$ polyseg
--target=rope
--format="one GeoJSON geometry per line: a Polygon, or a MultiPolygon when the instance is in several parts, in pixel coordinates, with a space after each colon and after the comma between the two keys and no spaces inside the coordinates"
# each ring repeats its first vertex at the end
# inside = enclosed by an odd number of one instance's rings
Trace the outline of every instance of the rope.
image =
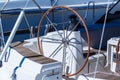
{"type": "Polygon", "coordinates": [[[14,68],[12,76],[12,80],[16,80],[16,75],[17,77],[16,73],[17,69],[21,67],[25,59],[25,57],[23,57],[20,62],[19,65],[14,68]]]}
{"type": "MultiPolygon", "coordinates": [[[[106,13],[103,26],[101,38],[99,47],[98,54],[100,54],[102,43],[104,34],[106,23],[107,17],[108,13],[107,15],[109,8],[109,2],[111,1],[108,0],[108,3],[106,9],[106,13]]],[[[95,68],[94,79],[95,80],[97,71],[98,65],[99,57],[98,55],[95,68]]]]}

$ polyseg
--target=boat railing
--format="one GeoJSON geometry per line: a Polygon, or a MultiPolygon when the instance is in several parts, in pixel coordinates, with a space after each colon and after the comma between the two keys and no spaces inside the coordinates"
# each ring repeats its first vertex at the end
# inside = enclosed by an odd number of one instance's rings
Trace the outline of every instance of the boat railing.
{"type": "Polygon", "coordinates": [[[10,0],[7,0],[2,6],[0,10],[0,51],[2,51],[4,46],[5,46],[4,34],[3,30],[2,21],[1,16],[2,18],[2,12],[7,5],[9,1],[10,0]]]}
{"type": "Polygon", "coordinates": [[[87,11],[86,9],[84,20],[87,21],[88,12],[90,8],[90,4],[92,4],[93,9],[92,7],[93,10],[92,13],[93,11],[92,20],[93,25],[94,23],[95,11],[95,1],[90,1],[89,3],[88,1],[87,11]]]}
{"type": "Polygon", "coordinates": [[[2,61],[4,57],[6,54],[7,50],[13,39],[18,28],[20,24],[21,23],[24,16],[24,11],[22,10],[19,15],[17,20],[14,26],[8,39],[2,52],[0,56],[0,68],[2,65],[2,61]]]}
{"type": "Polygon", "coordinates": [[[35,36],[35,27],[31,26],[30,29],[30,38],[34,38],[35,36]]]}
{"type": "MultiPolygon", "coordinates": [[[[33,32],[32,28],[31,28],[29,23],[25,14],[24,10],[25,9],[21,10],[20,14],[19,14],[17,19],[10,34],[4,47],[0,55],[0,66],[1,68],[3,59],[7,53],[6,54],[8,47],[9,49],[9,46],[11,43],[20,25],[23,19],[24,18],[30,32],[30,37],[34,37],[33,36],[32,30],[33,32]]],[[[26,4],[25,4],[24,8],[26,8],[29,2],[29,0],[27,0],[26,4]]],[[[7,4],[9,1],[9,0],[5,3],[5,4],[2,9],[4,9],[7,4]]]]}

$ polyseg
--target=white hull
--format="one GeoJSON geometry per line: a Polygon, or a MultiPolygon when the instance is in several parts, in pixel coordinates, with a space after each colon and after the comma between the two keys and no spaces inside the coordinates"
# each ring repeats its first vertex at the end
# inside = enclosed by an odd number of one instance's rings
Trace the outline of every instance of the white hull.
{"type": "MultiPolygon", "coordinates": [[[[0,69],[0,79],[3,80],[65,80],[61,78],[64,71],[61,70],[64,70],[61,64],[63,57],[63,49],[62,49],[53,56],[50,57],[51,58],[57,60],[57,61],[45,64],[41,64],[31,60],[23,55],[24,54],[23,52],[21,56],[21,54],[17,49],[17,48],[12,47],[14,48],[8,48],[7,52],[6,61],[5,63],[3,60],[3,65],[0,69]]],[[[78,53],[75,47],[69,47],[72,49],[73,53],[73,55],[69,49],[65,49],[67,50],[66,61],[67,64],[66,65],[70,67],[69,72],[73,73],[76,72],[76,71],[80,65],[77,64],[82,64],[82,63],[84,60],[83,55],[78,53]],[[80,63],[76,63],[76,60],[80,61],[78,62],[80,63]],[[75,58],[77,59],[74,59],[75,58]],[[70,66],[71,65],[73,66],[70,66]]],[[[78,75],[72,76],[70,80],[86,80],[86,77],[83,75],[81,74],[87,74],[94,71],[96,60],[93,60],[101,56],[100,61],[99,67],[98,70],[100,71],[104,71],[104,68],[103,69],[101,68],[105,66],[104,65],[104,57],[101,57],[104,55],[97,55],[90,58],[88,63],[82,72],[78,75]],[[102,63],[103,65],[103,66],[101,66],[102,63]]],[[[49,55],[52,54],[52,53],[60,43],[56,43],[56,42],[53,43],[49,42],[52,39],[55,39],[60,40],[61,39],[59,35],[58,36],[56,32],[53,32],[49,33],[45,36],[41,37],[43,50],[44,52],[44,56],[49,57],[49,55]],[[50,39],[46,39],[48,38],[52,38],[50,39]],[[48,42],[46,42],[47,40],[48,42]]],[[[37,56],[39,53],[39,52],[37,44],[37,38],[32,38],[34,39],[29,39],[24,41],[28,43],[25,43],[23,46],[22,44],[23,48],[27,49],[26,52],[25,54],[32,54],[30,53],[26,53],[28,52],[27,50],[28,50],[33,53],[34,51],[37,56]]],[[[74,43],[74,38],[81,40],[79,36],[80,36],[79,32],[73,32],[69,39],[73,39],[72,42],[73,43],[74,43]]],[[[81,47],[85,47],[86,45],[86,43],[84,43],[84,46],[81,46],[77,44],[73,44],[76,46],[80,48],[81,47]]],[[[87,78],[90,80],[92,80],[94,79],[93,76],[88,76],[87,78]]],[[[103,79],[101,75],[101,78],[95,78],[95,80],[105,80],[107,79],[103,79]]],[[[64,32],[62,31],[58,31],[62,34],[64,32]]],[[[18,50],[22,50],[22,49],[18,47],[18,50]]],[[[34,56],[33,58],[34,60],[38,60],[36,59],[34,59],[34,56]]],[[[106,76],[109,74],[105,74],[106,76]]],[[[38,59],[40,60],[42,60],[43,59],[38,59]]],[[[84,41],[83,39],[82,41],[84,41]]],[[[57,41],[59,42],[61,41],[57,41]]],[[[92,51],[92,48],[91,49],[92,51]]]]}
{"type": "Polygon", "coordinates": [[[52,63],[48,64],[39,64],[26,58],[16,51],[17,50],[11,49],[10,52],[10,54],[7,62],[3,62],[3,66],[0,69],[0,79],[3,80],[45,80],[43,79],[47,80],[51,80],[50,79],[54,80],[54,79],[56,77],[58,77],[58,80],[61,80],[61,78],[60,78],[62,73],[61,72],[62,70],[61,63],[57,62],[52,63]],[[48,74],[49,76],[53,70],[54,71],[55,69],[56,73],[56,74],[53,75],[48,78],[48,74]],[[53,77],[54,77],[54,78],[51,78],[53,77]]]}

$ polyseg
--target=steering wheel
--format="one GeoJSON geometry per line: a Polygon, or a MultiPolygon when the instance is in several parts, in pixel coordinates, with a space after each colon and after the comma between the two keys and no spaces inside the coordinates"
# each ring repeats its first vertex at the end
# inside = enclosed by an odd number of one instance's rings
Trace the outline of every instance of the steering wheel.
{"type": "MultiPolygon", "coordinates": [[[[56,32],[56,34],[62,39],[59,39],[45,38],[43,38],[47,40],[48,39],[48,42],[52,41],[50,42],[52,43],[56,43],[61,44],[52,52],[50,58],[52,55],[59,54],[56,52],[59,52],[62,48],[63,52],[63,58],[67,57],[66,56],[66,49],[68,48],[71,52],[72,56],[73,55],[72,51],[69,46],[75,47],[74,44],[77,45],[81,45],[81,42],[78,40],[74,38],[70,39],[69,37],[73,34],[71,33],[75,33],[75,30],[78,25],[79,24],[81,23],[84,27],[85,33],[86,31],[87,42],[88,50],[87,55],[83,62],[83,63],[78,70],[75,71],[77,72],[71,73],[65,73],[64,71],[63,75],[68,76],[72,76],[76,75],[82,71],[86,65],[87,64],[90,52],[90,38],[88,30],[86,24],[80,15],[73,9],[69,7],[65,6],[54,6],[50,8],[42,15],[42,16],[38,26],[38,45],[40,53],[40,54],[44,55],[44,51],[41,46],[42,44],[40,38],[40,33],[43,31],[40,31],[41,29],[44,30],[40,27],[42,27],[46,24],[48,24],[50,27],[51,25],[54,30],[52,31],[56,32]],[[74,25],[73,29],[69,30],[67,30],[65,26],[70,22],[68,20],[67,22],[66,16],[64,16],[69,14],[73,14],[78,18],[78,23],[77,21],[76,25],[74,25]],[[59,17],[59,20],[54,17],[57,17],[61,15],[63,17],[59,17]],[[62,31],[63,35],[61,35],[61,31],[59,31],[59,29],[62,30],[60,29],[64,30],[62,31]],[[62,27],[61,29],[60,27],[61,25],[62,27]],[[75,42],[72,42],[73,40],[75,42]],[[67,14],[64,13],[69,13],[67,14]],[[70,41],[71,39],[72,41],[70,41]],[[61,14],[58,14],[59,13],[61,14]]],[[[79,48],[76,47],[76,51],[77,49],[79,53],[80,52],[79,48]]],[[[63,69],[65,66],[66,65],[63,65],[63,69]]],[[[78,62],[80,61],[75,61],[78,62]]],[[[63,60],[65,60],[64,58],[63,60]]],[[[75,58],[74,60],[76,60],[75,58]]]]}

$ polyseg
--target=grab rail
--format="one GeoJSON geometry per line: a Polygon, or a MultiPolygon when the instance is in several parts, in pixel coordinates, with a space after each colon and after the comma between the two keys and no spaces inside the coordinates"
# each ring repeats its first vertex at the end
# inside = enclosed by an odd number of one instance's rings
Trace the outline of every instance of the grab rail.
{"type": "Polygon", "coordinates": [[[90,9],[90,5],[92,2],[93,6],[93,17],[92,15],[93,19],[92,17],[92,22],[94,25],[94,20],[95,14],[94,16],[95,12],[95,1],[90,1],[88,4],[87,10],[86,11],[84,20],[86,21],[88,13],[89,7],[90,9]]]}

